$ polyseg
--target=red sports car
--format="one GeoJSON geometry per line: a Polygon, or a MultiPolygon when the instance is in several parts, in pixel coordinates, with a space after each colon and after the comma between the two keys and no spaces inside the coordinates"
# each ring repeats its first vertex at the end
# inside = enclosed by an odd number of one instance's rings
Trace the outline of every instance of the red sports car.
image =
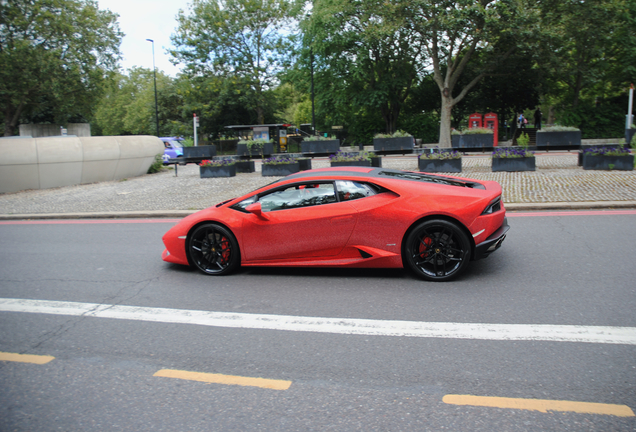
{"type": "Polygon", "coordinates": [[[166,249],[161,257],[168,262],[194,266],[208,275],[225,275],[240,266],[334,267],[410,268],[421,278],[433,281],[447,281],[458,275],[470,261],[484,257],[500,247],[509,228],[501,198],[501,186],[493,181],[478,181],[454,177],[379,168],[353,167],[308,170],[290,175],[244,196],[224,202],[186,217],[162,236],[166,249]]]}

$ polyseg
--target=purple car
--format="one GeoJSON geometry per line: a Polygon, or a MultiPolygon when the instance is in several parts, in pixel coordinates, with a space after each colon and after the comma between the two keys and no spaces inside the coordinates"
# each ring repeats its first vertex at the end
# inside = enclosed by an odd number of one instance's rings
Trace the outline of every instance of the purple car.
{"type": "Polygon", "coordinates": [[[164,144],[165,148],[164,153],[162,158],[164,164],[168,164],[168,160],[183,156],[183,139],[178,137],[160,137],[164,144]]]}

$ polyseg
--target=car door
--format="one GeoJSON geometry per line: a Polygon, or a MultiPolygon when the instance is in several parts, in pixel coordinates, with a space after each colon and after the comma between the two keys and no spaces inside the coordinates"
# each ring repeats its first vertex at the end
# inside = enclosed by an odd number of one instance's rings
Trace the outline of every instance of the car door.
{"type": "Polygon", "coordinates": [[[342,250],[355,226],[358,214],[348,202],[337,202],[333,182],[321,182],[319,183],[302,183],[287,187],[259,197],[258,202],[262,211],[261,215],[249,214],[244,220],[242,234],[243,255],[249,261],[324,257],[335,256],[342,250]]]}

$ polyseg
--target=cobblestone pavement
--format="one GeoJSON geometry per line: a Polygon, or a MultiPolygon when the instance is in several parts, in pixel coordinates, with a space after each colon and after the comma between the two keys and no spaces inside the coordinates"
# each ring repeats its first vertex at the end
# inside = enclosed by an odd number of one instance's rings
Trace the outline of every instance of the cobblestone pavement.
{"type": "MultiPolygon", "coordinates": [[[[42,190],[32,190],[8,194],[0,194],[0,215],[32,215],[56,213],[125,212],[181,210],[198,210],[243,194],[274,181],[277,177],[261,177],[260,162],[256,161],[256,173],[240,174],[232,178],[200,179],[197,165],[180,166],[176,177],[174,169],[167,169],[160,173],[123,180],[42,190]]],[[[490,159],[488,155],[471,155],[463,157],[463,171],[460,176],[483,180],[495,180],[503,186],[505,203],[570,203],[575,202],[636,201],[636,171],[587,171],[577,166],[577,153],[537,154],[537,172],[493,173],[490,169],[490,159]]],[[[385,156],[382,161],[383,167],[417,171],[417,157],[413,155],[400,156],[385,156]]],[[[312,162],[312,168],[328,167],[328,158],[315,158],[312,162]]]]}

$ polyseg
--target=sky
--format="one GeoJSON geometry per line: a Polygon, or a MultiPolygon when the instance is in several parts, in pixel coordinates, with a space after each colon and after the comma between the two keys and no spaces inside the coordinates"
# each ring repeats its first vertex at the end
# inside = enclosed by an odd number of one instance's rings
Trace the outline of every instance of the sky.
{"type": "Polygon", "coordinates": [[[175,31],[177,24],[176,17],[180,8],[188,12],[189,1],[183,0],[97,0],[100,10],[107,9],[119,15],[118,21],[121,30],[124,34],[120,48],[122,59],[120,63],[123,69],[129,69],[136,66],[152,69],[153,61],[153,52],[152,43],[145,39],[154,39],[154,46],[155,64],[158,71],[162,71],[169,75],[174,76],[180,71],[179,67],[172,65],[169,60],[171,57],[166,50],[171,47],[170,37],[175,31]]]}

